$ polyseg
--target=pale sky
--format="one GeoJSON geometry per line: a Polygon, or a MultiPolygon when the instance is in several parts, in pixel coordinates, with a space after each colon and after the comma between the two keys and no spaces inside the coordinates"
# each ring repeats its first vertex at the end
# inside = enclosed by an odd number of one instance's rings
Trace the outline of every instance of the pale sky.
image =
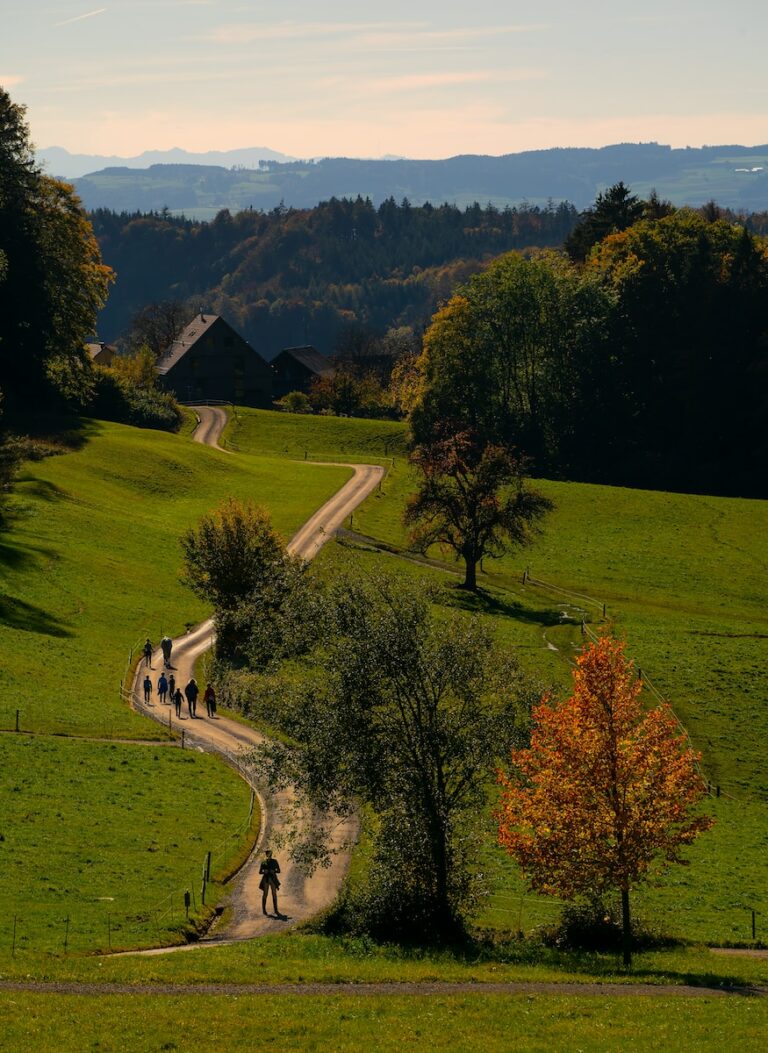
{"type": "Polygon", "coordinates": [[[394,0],[367,6],[356,0],[100,0],[0,0],[0,84],[25,105],[36,147],[61,146],[73,152],[127,155],[176,146],[197,152],[263,145],[299,157],[400,155],[438,158],[463,153],[499,154],[556,146],[599,146],[617,142],[654,140],[676,146],[733,143],[752,145],[768,143],[767,0],[604,0],[487,0],[482,4],[451,0],[394,0]]]}

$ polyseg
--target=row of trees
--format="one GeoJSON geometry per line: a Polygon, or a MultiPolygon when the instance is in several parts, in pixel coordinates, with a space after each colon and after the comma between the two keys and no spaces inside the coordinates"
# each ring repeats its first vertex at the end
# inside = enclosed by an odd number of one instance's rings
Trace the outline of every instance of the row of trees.
{"type": "Polygon", "coordinates": [[[350,930],[411,939],[455,938],[476,908],[483,885],[476,853],[485,834],[485,806],[495,770],[503,788],[497,811],[499,844],[516,858],[536,890],[568,899],[621,895],[625,962],[631,959],[630,891],[652,871],[681,860],[680,850],[711,824],[709,818],[693,812],[704,791],[695,756],[666,705],[644,713],[640,683],[620,645],[607,638],[587,648],[578,661],[571,697],[559,703],[539,690],[492,640],[480,620],[432,606],[441,597],[385,576],[319,581],[299,558],[290,556],[263,511],[231,501],[183,537],[186,582],[215,606],[217,669],[224,701],[279,728],[283,736],[259,749],[257,759],[272,787],[297,786],[301,805],[326,817],[308,840],[291,845],[294,855],[310,867],[327,858],[329,835],[338,816],[361,810],[371,848],[365,882],[349,886],[330,923],[350,930]]]}
{"type": "Polygon", "coordinates": [[[765,494],[764,460],[768,449],[762,422],[767,411],[768,327],[763,307],[768,289],[768,247],[743,227],[687,209],[674,210],[660,202],[640,203],[619,186],[590,213],[569,244],[577,261],[559,253],[505,254],[462,286],[436,314],[425,335],[422,355],[410,363],[405,393],[416,443],[428,443],[448,421],[453,432],[469,428],[489,442],[517,446],[534,460],[537,470],[550,475],[604,482],[760,496],[765,494]]]}

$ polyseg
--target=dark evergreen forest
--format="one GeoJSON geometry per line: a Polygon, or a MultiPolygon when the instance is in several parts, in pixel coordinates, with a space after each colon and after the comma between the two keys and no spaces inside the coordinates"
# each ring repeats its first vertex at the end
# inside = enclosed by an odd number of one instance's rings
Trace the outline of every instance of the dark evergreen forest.
{"type": "Polygon", "coordinates": [[[463,210],[451,205],[416,207],[390,199],[375,208],[369,199],[332,199],[312,209],[277,208],[271,211],[220,212],[212,222],[193,221],[164,213],[130,214],[98,210],[90,216],[105,263],[113,268],[118,276],[99,321],[99,338],[112,342],[126,333],[135,314],[152,301],[176,300],[222,314],[269,360],[285,346],[311,343],[324,353],[331,354],[349,330],[362,328],[376,335],[404,325],[420,333],[441,301],[450,297],[454,288],[492,258],[511,249],[560,246],[577,222],[578,212],[570,204],[499,209],[475,204],[463,210]]]}

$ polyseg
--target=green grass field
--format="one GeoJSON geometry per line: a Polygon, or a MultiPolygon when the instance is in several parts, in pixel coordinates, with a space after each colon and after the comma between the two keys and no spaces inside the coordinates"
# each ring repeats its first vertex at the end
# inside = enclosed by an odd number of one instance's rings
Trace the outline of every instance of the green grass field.
{"type": "Polygon", "coordinates": [[[6,878],[0,886],[0,954],[10,951],[15,917],[18,950],[60,952],[67,936],[69,951],[106,948],[111,924],[113,946],[144,946],[179,936],[185,887],[198,897],[204,852],[217,849],[214,870],[242,850],[250,792],[236,776],[212,758],[163,747],[169,737],[162,727],[137,715],[120,699],[119,686],[133,645],[147,634],[156,642],[165,630],[175,635],[210,612],[178,582],[180,533],[229,494],[249,496],[271,508],[276,526],[288,536],[348,478],[346,469],[310,467],[262,457],[226,455],[177,436],[87,421],[82,449],[25,466],[13,490],[10,529],[0,537],[0,620],[3,652],[0,676],[0,778],[0,861],[6,878]],[[60,736],[158,740],[158,747],[75,741],[60,736]]]}
{"type": "MultiPolygon", "coordinates": [[[[354,531],[402,547],[401,508],[412,483],[404,458],[404,431],[400,424],[241,411],[226,433],[236,458],[205,449],[184,438],[93,423],[82,451],[27,466],[14,492],[15,519],[0,543],[4,659],[0,673],[0,726],[12,726],[17,707],[37,731],[147,738],[163,732],[121,706],[115,690],[132,645],[143,633],[178,632],[207,612],[178,582],[178,534],[226,494],[252,495],[269,507],[286,536],[346,478],[345,470],[304,465],[302,459],[379,461],[390,469],[383,486],[354,517],[354,531]]],[[[470,955],[396,948],[301,933],[159,958],[92,958],[80,950],[157,942],[155,911],[172,892],[175,914],[159,919],[163,939],[181,925],[177,894],[198,875],[206,849],[222,845],[222,857],[241,848],[249,794],[235,777],[211,759],[158,744],[105,743],[0,734],[0,855],[7,879],[0,895],[0,976],[125,982],[333,982],[532,979],[622,982],[628,979],[612,955],[567,954],[515,939],[470,955]],[[10,957],[11,914],[17,917],[17,956],[10,957]],[[68,954],[63,953],[66,915],[70,916],[68,954]]],[[[765,731],[765,583],[758,560],[768,505],[542,482],[559,507],[534,549],[486,567],[485,592],[475,600],[453,590],[446,602],[479,612],[541,681],[567,687],[571,657],[581,641],[577,610],[554,594],[520,584],[524,565],[541,578],[603,601],[641,665],[672,700],[704,754],[708,773],[735,797],[711,802],[719,825],[693,849],[692,863],[638,897],[637,908],[658,926],[694,941],[749,940],[749,905],[768,916],[765,888],[766,805],[760,741],[765,731]]],[[[12,1049],[195,1049],[214,1032],[220,1045],[238,1050],[268,1036],[287,1049],[425,1047],[503,1049],[721,1049],[736,1036],[740,1049],[760,1048],[766,1003],[751,999],[689,1001],[553,997],[315,998],[136,997],[71,998],[0,993],[1,1032],[12,1049]]],[[[716,957],[700,945],[638,954],[631,978],[657,983],[768,983],[766,959],[716,957]]],[[[478,920],[498,930],[532,929],[556,915],[558,904],[525,893],[514,867],[489,844],[483,859],[494,886],[478,920]]],[[[456,576],[353,541],[325,546],[317,567],[328,575],[342,568],[388,569],[412,579],[456,584],[456,576]]]]}
{"type": "Polygon", "coordinates": [[[738,1048],[745,1053],[762,1049],[768,1013],[764,1002],[746,999],[706,999],[700,1000],[547,996],[483,996],[381,997],[346,995],[334,997],[261,996],[257,998],[195,995],[168,997],[111,995],[98,997],[16,993],[0,1002],[0,1024],[9,1047],[18,1053],[54,1048],[61,1053],[79,1053],[86,1048],[104,1053],[129,1049],[136,1053],[163,1050],[189,1051],[208,1047],[214,1035],[216,1049],[250,1050],[268,1042],[282,1050],[391,1050],[414,1049],[549,1053],[553,1050],[578,1050],[587,1053],[614,1053],[618,1050],[719,1053],[738,1035],[738,1048]]]}
{"type": "Polygon", "coordinates": [[[208,850],[212,853],[212,871],[220,870],[238,854],[249,827],[250,791],[236,775],[209,756],[172,747],[95,743],[75,739],[4,735],[0,737],[0,864],[5,879],[0,884],[0,945],[2,957],[13,951],[20,962],[39,955],[116,950],[178,941],[186,923],[184,890],[193,894],[192,918],[206,915],[200,899],[202,867],[208,850]]]}
{"type": "MultiPolygon", "coordinates": [[[[318,564],[328,575],[345,566],[390,571],[415,580],[446,582],[451,603],[489,618],[499,640],[514,648],[525,668],[545,683],[567,691],[573,657],[583,641],[578,625],[582,612],[597,629],[606,602],[609,623],[628,640],[628,651],[656,687],[669,698],[702,754],[705,773],[724,795],[709,802],[718,824],[690,850],[691,867],[678,868],[637,892],[638,914],[673,935],[697,941],[749,941],[752,909],[758,911],[758,935],[765,939],[768,914],[768,788],[763,747],[768,737],[768,593],[763,539],[768,535],[768,502],[539,481],[538,485],[557,505],[541,536],[531,548],[485,564],[484,593],[476,599],[450,587],[462,579],[449,572],[461,569],[450,562],[444,572],[351,540],[325,548],[318,564]],[[521,583],[526,565],[541,580],[596,600],[593,604],[521,583]]],[[[490,846],[483,855],[483,865],[492,875],[492,894],[478,917],[483,924],[527,931],[554,921],[560,911],[557,901],[528,894],[513,864],[490,846]]],[[[407,542],[400,518],[416,479],[400,454],[382,486],[354,516],[353,530],[402,551],[407,542]]],[[[338,433],[347,429],[346,448],[383,461],[384,441],[372,439],[375,423],[309,417],[309,432],[315,434],[331,422],[338,433]]],[[[236,429],[241,449],[274,441],[273,414],[245,411],[236,429]]],[[[285,414],[294,452],[302,418],[285,414]]]]}

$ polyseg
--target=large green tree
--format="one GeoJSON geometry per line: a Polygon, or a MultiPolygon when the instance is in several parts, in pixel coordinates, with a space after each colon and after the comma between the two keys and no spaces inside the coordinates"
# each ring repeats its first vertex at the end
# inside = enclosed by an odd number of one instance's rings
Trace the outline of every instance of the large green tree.
{"type": "Polygon", "coordinates": [[[581,365],[592,360],[607,336],[612,294],[593,275],[584,273],[556,253],[539,253],[530,258],[508,252],[458,290],[452,300],[435,315],[424,339],[424,350],[419,361],[420,383],[410,419],[417,444],[430,443],[437,431],[448,427],[457,432],[469,429],[483,441],[517,447],[533,458],[538,468],[554,468],[567,461],[581,411],[581,385],[588,382],[581,365]]]}
{"type": "Polygon", "coordinates": [[[88,400],[92,385],[90,365],[83,346],[95,330],[97,312],[105,302],[111,271],[101,263],[100,253],[90,226],[71,187],[45,176],[34,160],[23,107],[13,102],[7,92],[0,88],[0,248],[6,260],[5,280],[0,283],[0,387],[5,393],[10,417],[21,418],[32,403],[36,406],[62,398],[78,404],[88,400]]]}
{"type": "Polygon", "coordinates": [[[322,644],[299,682],[294,675],[273,704],[271,717],[290,737],[260,749],[258,757],[275,789],[290,782],[299,788],[303,807],[315,807],[325,816],[343,813],[356,806],[366,813],[373,842],[365,885],[347,903],[347,923],[381,935],[438,938],[455,933],[470,899],[479,864],[473,846],[485,804],[489,780],[508,743],[524,743],[532,692],[515,665],[496,650],[482,622],[453,613],[437,618],[424,591],[389,578],[377,577],[366,580],[347,579],[334,582],[327,592],[322,615],[322,644]]]}
{"type": "Polygon", "coordinates": [[[409,500],[403,519],[412,527],[411,541],[419,549],[424,551],[434,544],[448,546],[465,564],[464,588],[477,588],[477,565],[485,557],[499,557],[510,548],[529,544],[535,535],[539,522],[553,506],[551,500],[526,485],[526,461],[502,446],[478,443],[468,431],[414,449],[410,459],[420,473],[418,490],[409,500]]]}

